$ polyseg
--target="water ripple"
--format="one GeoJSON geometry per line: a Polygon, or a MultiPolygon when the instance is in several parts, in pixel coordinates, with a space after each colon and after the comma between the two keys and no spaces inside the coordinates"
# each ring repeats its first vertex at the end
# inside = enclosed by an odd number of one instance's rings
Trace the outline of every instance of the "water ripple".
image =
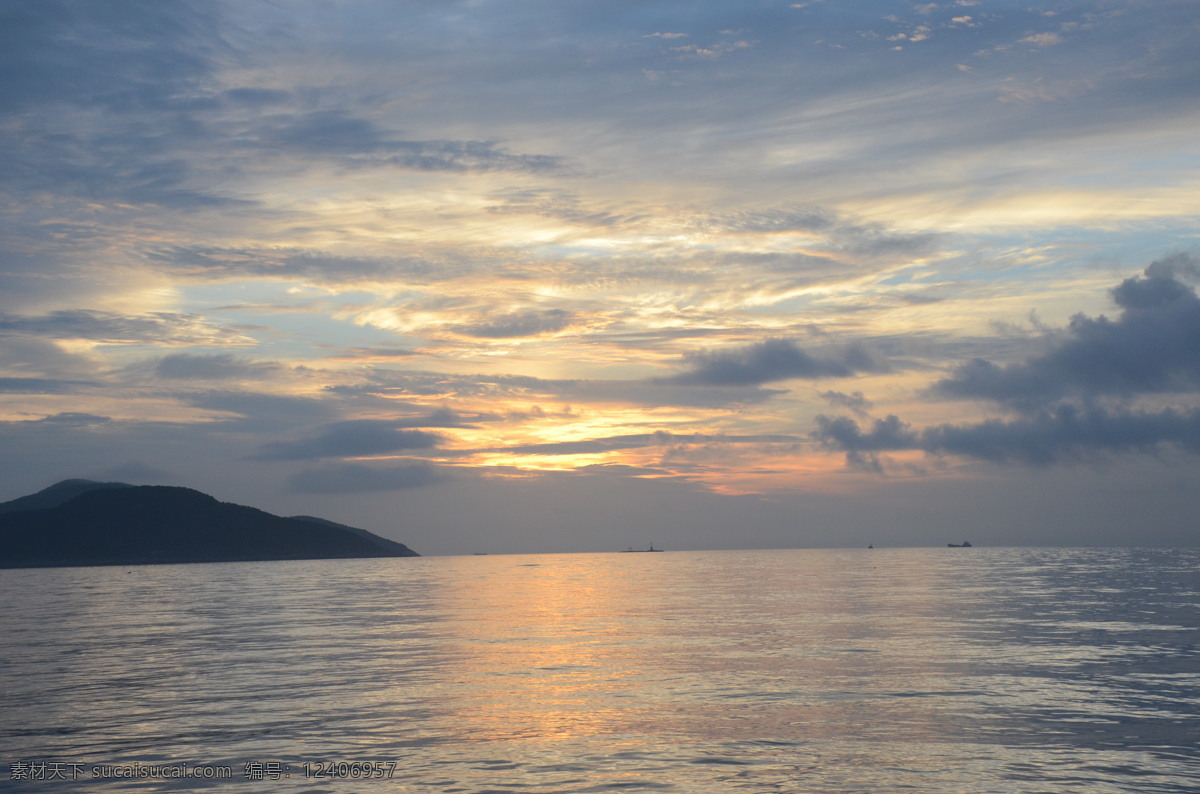
{"type": "Polygon", "coordinates": [[[0,571],[0,625],[6,640],[0,655],[0,748],[9,767],[0,777],[12,791],[246,791],[248,772],[268,764],[289,776],[259,781],[260,790],[480,792],[751,791],[1191,792],[1200,788],[1199,553],[1194,550],[978,549],[963,553],[928,550],[726,552],[367,560],[0,571]],[[151,763],[230,767],[232,780],[98,777],[68,782],[11,780],[14,762],[77,763],[87,769],[151,763]],[[392,764],[390,776],[367,781],[311,774],[316,769],[350,770],[350,764],[392,764]]]}

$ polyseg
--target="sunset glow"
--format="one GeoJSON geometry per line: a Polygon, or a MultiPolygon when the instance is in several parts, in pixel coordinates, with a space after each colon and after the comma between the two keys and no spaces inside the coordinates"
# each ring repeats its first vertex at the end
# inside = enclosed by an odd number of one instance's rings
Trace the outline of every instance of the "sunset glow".
{"type": "MultiPolygon", "coordinates": [[[[729,544],[753,547],[938,542],[975,514],[977,502],[1024,492],[1022,508],[992,516],[995,541],[1035,503],[1047,543],[1069,540],[1056,512],[1084,510],[1100,543],[1123,543],[1123,519],[1140,499],[1194,516],[1200,429],[1200,299],[1195,296],[1200,169],[1196,3],[1088,0],[1048,13],[1014,2],[722,3],[653,3],[605,10],[568,4],[171,2],[120,13],[50,1],[10,13],[0,139],[6,162],[0,229],[0,428],[7,499],[67,477],[190,485],[227,499],[361,524],[426,552],[611,550],[638,521],[661,525],[660,542],[687,549],[729,544]]],[[[1183,519],[1159,525],[1157,543],[1196,539],[1183,519]]]]}

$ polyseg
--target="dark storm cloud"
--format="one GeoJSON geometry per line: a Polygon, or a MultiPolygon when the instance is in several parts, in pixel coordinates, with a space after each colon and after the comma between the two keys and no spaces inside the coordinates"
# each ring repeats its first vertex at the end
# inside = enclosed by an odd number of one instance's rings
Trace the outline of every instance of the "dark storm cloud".
{"type": "Polygon", "coordinates": [[[0,314],[0,334],[16,334],[63,339],[84,339],[113,344],[141,343],[171,345],[198,344],[227,344],[245,341],[245,337],[233,330],[213,325],[197,315],[161,312],[133,315],[78,309],[52,312],[41,316],[24,316],[12,314],[0,314]]]}
{"type": "Polygon", "coordinates": [[[216,380],[231,379],[259,379],[270,376],[282,368],[274,362],[249,361],[229,354],[194,354],[180,353],[166,356],[160,359],[155,366],[155,373],[159,378],[216,380]]]}
{"type": "Polygon", "coordinates": [[[1175,391],[1193,391],[1200,387],[1200,298],[1180,277],[1198,275],[1197,259],[1181,254],[1156,261],[1146,268],[1144,275],[1125,280],[1109,293],[1121,312],[1115,321],[1103,316],[1094,319],[1081,314],[1074,316],[1060,339],[1050,338],[1050,351],[1020,363],[1000,365],[978,358],[958,367],[951,377],[937,382],[931,392],[938,397],[986,399],[1028,411],[1065,397],[1127,396],[1175,391]]]}
{"type": "Polygon", "coordinates": [[[574,314],[564,310],[552,309],[550,310],[530,310],[495,316],[483,323],[453,327],[456,332],[466,336],[495,339],[528,337],[560,331],[572,324],[574,314]]]}
{"type": "Polygon", "coordinates": [[[815,379],[848,376],[862,372],[875,373],[888,371],[888,363],[861,345],[851,345],[839,351],[827,353],[819,357],[808,353],[793,341],[784,339],[772,339],[735,350],[697,353],[688,357],[692,367],[691,371],[660,381],[685,385],[716,386],[749,386],[794,378],[815,379]]]}
{"type": "Polygon", "coordinates": [[[435,466],[424,461],[383,466],[370,466],[352,463],[346,463],[305,470],[288,478],[288,488],[296,492],[320,494],[361,493],[398,490],[422,487],[443,481],[447,477],[435,466]]]}
{"type": "Polygon", "coordinates": [[[417,430],[398,429],[396,422],[388,420],[349,420],[326,425],[309,437],[293,441],[270,442],[262,446],[259,453],[252,458],[259,460],[299,460],[335,457],[350,457],[385,454],[403,450],[431,449],[437,446],[441,439],[438,434],[417,430]]]}

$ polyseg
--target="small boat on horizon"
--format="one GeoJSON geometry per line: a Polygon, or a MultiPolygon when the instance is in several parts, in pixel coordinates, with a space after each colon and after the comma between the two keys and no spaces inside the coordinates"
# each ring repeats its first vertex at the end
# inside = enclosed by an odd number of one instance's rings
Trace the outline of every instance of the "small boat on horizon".
{"type": "Polygon", "coordinates": [[[960,544],[951,543],[947,543],[947,547],[954,548],[968,548],[973,546],[969,541],[965,541],[960,544]]]}
{"type": "Polygon", "coordinates": [[[634,549],[633,546],[621,551],[624,553],[634,553],[657,552],[663,552],[663,549],[655,549],[651,542],[649,549],[634,549]]]}

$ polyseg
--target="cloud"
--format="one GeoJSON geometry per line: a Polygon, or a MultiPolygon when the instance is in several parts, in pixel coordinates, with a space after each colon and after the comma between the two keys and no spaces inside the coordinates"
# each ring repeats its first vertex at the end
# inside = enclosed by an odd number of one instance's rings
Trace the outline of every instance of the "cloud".
{"type": "Polygon", "coordinates": [[[785,390],[762,388],[757,385],[707,385],[702,389],[696,389],[693,383],[668,379],[643,380],[588,380],[547,382],[552,384],[551,393],[576,403],[617,403],[658,406],[713,408],[733,408],[762,403],[785,393],[785,390]]]}
{"type": "Polygon", "coordinates": [[[400,490],[426,486],[445,480],[446,476],[439,468],[425,461],[385,466],[370,466],[352,463],[339,464],[304,470],[288,478],[288,488],[296,492],[322,494],[361,493],[400,490]]]}
{"type": "Polygon", "coordinates": [[[837,215],[826,208],[818,207],[795,207],[770,210],[753,210],[731,211],[712,215],[704,219],[703,225],[734,232],[810,232],[825,231],[834,227],[837,222],[837,215]]]}
{"type": "Polygon", "coordinates": [[[1200,410],[1183,411],[1172,409],[1150,412],[1062,404],[1027,417],[1010,420],[994,420],[962,425],[942,425],[927,429],[922,434],[922,447],[930,452],[957,454],[999,462],[1013,462],[1040,465],[1086,459],[1098,455],[1136,452],[1151,453],[1163,447],[1177,447],[1192,453],[1200,452],[1200,410]]]}
{"type": "Polygon", "coordinates": [[[180,353],[166,356],[158,360],[154,370],[158,377],[172,379],[237,380],[265,378],[281,369],[279,364],[272,362],[249,361],[229,354],[194,354],[180,353]]]}
{"type": "Polygon", "coordinates": [[[513,154],[500,147],[496,141],[439,139],[423,140],[396,140],[369,119],[353,116],[343,111],[323,110],[290,117],[277,117],[256,132],[255,138],[262,140],[264,148],[276,151],[281,147],[301,150],[313,154],[339,156],[343,162],[367,166],[388,165],[421,171],[480,172],[549,172],[561,170],[564,164],[562,158],[546,155],[513,154]]]}
{"type": "Polygon", "coordinates": [[[152,143],[138,139],[138,133],[130,133],[128,138],[93,140],[81,133],[71,140],[47,130],[26,132],[26,137],[18,140],[10,133],[5,147],[17,155],[18,162],[12,164],[12,184],[33,195],[52,193],[60,198],[71,196],[85,200],[118,200],[128,204],[153,205],[184,210],[223,207],[243,207],[253,204],[249,200],[234,198],[193,186],[191,181],[198,176],[191,162],[178,158],[166,158],[156,153],[152,143]],[[49,138],[44,145],[40,138],[49,138]]]}
{"type": "Polygon", "coordinates": [[[218,41],[217,26],[211,3],[186,0],[166,4],[142,1],[97,5],[75,3],[68,0],[42,0],[10,5],[5,8],[0,33],[0,107],[21,111],[33,106],[54,105],[63,102],[124,108],[151,105],[167,101],[185,87],[210,73],[211,63],[201,55],[200,43],[218,41]]]}
{"type": "Polygon", "coordinates": [[[269,89],[250,87],[242,87],[228,90],[221,95],[223,99],[233,104],[250,106],[260,108],[282,104],[290,100],[293,96],[292,92],[275,89],[269,89]]]}
{"type": "Polygon", "coordinates": [[[0,371],[10,372],[16,375],[37,375],[49,378],[62,378],[68,380],[79,380],[82,376],[93,376],[101,366],[96,358],[83,352],[73,354],[57,341],[24,335],[6,334],[0,344],[0,371]]]}
{"type": "Polygon", "coordinates": [[[512,154],[501,148],[493,141],[428,140],[395,142],[387,147],[389,153],[380,161],[386,164],[425,171],[478,172],[490,172],[495,171],[537,173],[562,171],[566,167],[563,158],[549,155],[512,154]]]}
{"type": "Polygon", "coordinates": [[[247,344],[253,340],[232,329],[216,325],[197,315],[165,312],[155,312],[137,315],[128,315],[112,312],[76,309],[51,312],[40,316],[25,316],[13,314],[0,314],[0,334],[16,334],[41,336],[58,339],[83,339],[110,344],[137,344],[186,345],[209,344],[220,345],[247,344]]]}
{"type": "MultiPolygon", "coordinates": [[[[825,207],[812,205],[750,210],[715,212],[703,215],[692,221],[692,225],[709,232],[719,232],[739,234],[777,234],[790,232],[810,238],[814,246],[820,248],[822,239],[830,251],[868,260],[890,257],[913,257],[931,251],[941,235],[936,233],[901,231],[882,223],[857,221],[825,207]]],[[[824,258],[814,257],[814,264],[836,264],[824,258]]]]}
{"type": "Polygon", "coordinates": [[[1171,448],[1200,454],[1200,410],[1137,411],[1128,409],[1062,404],[1016,419],[992,419],[974,423],[944,424],[918,429],[892,415],[872,421],[865,430],[849,418],[819,416],[812,438],[827,448],[845,451],[848,468],[883,473],[884,466],[878,453],[917,450],[933,455],[957,455],[998,463],[1013,463],[1039,466],[1104,458],[1109,455],[1132,453],[1152,454],[1171,448]]]}
{"type": "Polygon", "coordinates": [[[232,424],[254,430],[278,428],[288,428],[329,418],[334,409],[328,400],[254,392],[213,390],[209,391],[179,395],[178,399],[185,404],[208,410],[226,412],[239,415],[240,419],[231,420],[232,424]]]}
{"type": "Polygon", "coordinates": [[[695,59],[714,60],[719,59],[730,53],[755,47],[756,42],[739,40],[735,41],[718,41],[707,46],[695,45],[684,45],[672,47],[669,50],[681,59],[695,59]]]}
{"type": "Polygon", "coordinates": [[[82,412],[61,412],[23,423],[62,427],[87,427],[107,424],[113,421],[110,417],[82,412]]]}
{"type": "Polygon", "coordinates": [[[933,244],[940,235],[933,233],[908,233],[895,231],[882,224],[857,224],[848,222],[842,224],[835,232],[833,238],[835,250],[847,253],[855,257],[869,259],[892,257],[910,258],[919,256],[933,250],[933,244]]]}
{"type": "Polygon", "coordinates": [[[449,408],[440,408],[427,413],[388,420],[394,428],[457,428],[472,427],[475,426],[465,421],[459,413],[449,408]]]}
{"type": "Polygon", "coordinates": [[[378,369],[364,374],[365,382],[358,384],[340,384],[327,387],[329,393],[351,398],[385,392],[393,396],[436,396],[457,399],[486,399],[531,401],[560,399],[572,403],[613,403],[658,406],[719,408],[761,403],[786,392],[754,386],[709,386],[701,390],[669,379],[651,380],[613,379],[544,379],[523,375],[459,374],[415,370],[399,371],[378,369]]]}
{"type": "MultiPolygon", "coordinates": [[[[223,428],[252,432],[272,432],[310,425],[328,419],[344,406],[335,399],[280,395],[259,392],[214,390],[204,392],[179,394],[176,398],[184,404],[208,410],[225,412],[238,415],[221,421],[223,428]]],[[[379,443],[385,443],[386,439],[397,440],[392,430],[424,428],[461,428],[473,426],[453,410],[442,408],[384,421],[379,443]]],[[[306,440],[271,448],[272,453],[302,455],[305,449],[317,449],[322,442],[336,448],[336,443],[353,443],[352,438],[356,432],[371,436],[376,432],[377,426],[356,429],[344,425],[326,425],[323,431],[306,440]]],[[[421,437],[402,437],[401,443],[421,442],[421,437]]],[[[397,401],[387,400],[388,407],[394,411],[397,401]]]]}
{"type": "Polygon", "coordinates": [[[38,203],[50,196],[117,200],[125,203],[181,208],[244,206],[247,202],[195,184],[204,167],[184,153],[190,146],[222,129],[207,126],[190,115],[204,105],[199,99],[230,49],[216,4],[203,0],[157,3],[140,0],[99,5],[49,0],[6,6],[0,28],[0,134],[0,160],[10,188],[22,188],[38,203]]]}
{"type": "Polygon", "coordinates": [[[149,261],[178,273],[212,279],[229,279],[249,277],[264,277],[282,280],[302,280],[317,283],[390,282],[402,281],[410,283],[439,282],[456,278],[474,270],[478,265],[463,252],[429,252],[424,255],[368,256],[340,256],[319,251],[290,248],[245,248],[191,245],[169,247],[147,253],[149,261]]]}
{"type": "Polygon", "coordinates": [[[509,215],[524,214],[558,219],[579,226],[612,228],[626,225],[641,218],[640,216],[618,215],[608,211],[587,208],[578,195],[567,191],[544,188],[510,188],[495,194],[500,203],[486,207],[486,211],[493,214],[509,215]]]}
{"type": "Polygon", "coordinates": [[[872,420],[867,431],[863,432],[855,421],[845,417],[832,418],[822,415],[816,417],[817,429],[813,434],[813,438],[829,447],[844,450],[848,452],[870,452],[912,449],[919,448],[921,443],[918,434],[913,431],[909,425],[893,415],[880,419],[872,420]]]}
{"type": "MultiPolygon", "coordinates": [[[[819,416],[811,438],[827,448],[845,451],[849,467],[883,472],[882,452],[919,450],[931,455],[958,455],[992,462],[1045,465],[1133,453],[1154,454],[1169,449],[1200,453],[1200,410],[1193,406],[1200,391],[1200,297],[1182,279],[1200,277],[1200,263],[1188,254],[1177,254],[1152,262],[1141,275],[1126,279],[1109,292],[1120,313],[1116,319],[1075,315],[1063,332],[1046,331],[1041,341],[1046,352],[1003,366],[978,357],[955,368],[951,377],[937,381],[927,394],[937,399],[976,399],[992,401],[1017,415],[916,428],[893,415],[862,425],[848,418],[819,416]],[[1190,404],[1164,407],[1169,394],[1190,404]],[[1139,408],[1137,400],[1151,403],[1139,408]]],[[[834,392],[834,404],[845,404],[834,392]]]]}
{"type": "Polygon", "coordinates": [[[1027,44],[1041,48],[1056,45],[1062,43],[1062,38],[1057,33],[1051,32],[1041,32],[1043,33],[1030,34],[1018,40],[1018,44],[1027,44]]]}
{"type": "Polygon", "coordinates": [[[825,391],[818,395],[826,400],[829,404],[844,407],[857,414],[865,416],[867,412],[873,405],[871,401],[865,397],[861,391],[856,391],[850,394],[836,391],[825,391]]]}
{"type": "Polygon", "coordinates": [[[436,447],[442,438],[438,434],[419,430],[399,429],[395,420],[348,420],[324,425],[313,435],[299,440],[272,442],[263,445],[259,453],[251,458],[258,460],[300,460],[333,457],[351,457],[387,454],[403,450],[430,449],[436,447]]]}
{"type": "Polygon", "coordinates": [[[0,393],[55,394],[67,394],[78,393],[81,389],[100,386],[97,382],[61,379],[29,377],[0,377],[0,393]]]}
{"type": "Polygon", "coordinates": [[[557,332],[570,326],[574,318],[573,313],[560,309],[529,310],[494,316],[484,323],[453,327],[456,332],[463,335],[480,338],[497,339],[528,337],[557,332]]]}
{"type": "Polygon", "coordinates": [[[985,399],[1023,410],[1032,410],[1065,397],[1129,396],[1176,391],[1192,391],[1200,387],[1200,297],[1179,278],[1198,275],[1196,258],[1182,254],[1156,261],[1146,268],[1143,276],[1126,279],[1109,293],[1121,312],[1116,320],[1075,315],[1060,338],[1048,337],[1049,352],[1022,362],[1002,366],[978,357],[954,369],[952,376],[934,383],[930,394],[947,399],[985,399]]]}
{"type": "Polygon", "coordinates": [[[499,448],[483,451],[500,452],[522,455],[567,455],[599,453],[618,450],[693,444],[746,444],[795,443],[800,439],[785,435],[736,436],[695,434],[675,434],[663,431],[646,434],[630,434],[575,441],[525,445],[499,448]]]}
{"type": "Polygon", "coordinates": [[[849,376],[861,372],[886,372],[889,368],[887,362],[861,345],[855,344],[820,357],[809,354],[793,341],[785,339],[771,339],[735,350],[697,353],[688,357],[693,367],[690,371],[661,381],[686,385],[717,386],[747,386],[795,378],[814,379],[849,376]]]}
{"type": "Polygon", "coordinates": [[[401,348],[356,347],[328,357],[332,359],[343,359],[369,361],[374,360],[384,360],[410,357],[418,354],[414,351],[401,348]]]}
{"type": "Polygon", "coordinates": [[[0,126],[0,158],[10,187],[88,199],[117,199],[126,203],[172,209],[238,208],[258,206],[258,201],[226,191],[228,175],[245,173],[245,160],[269,156],[292,171],[316,158],[336,161],[341,167],[394,167],[418,171],[543,173],[561,171],[566,160],[552,155],[511,152],[495,140],[400,137],[384,123],[343,108],[312,107],[316,89],[300,84],[288,90],[251,85],[224,87],[230,81],[218,73],[232,62],[247,64],[267,55],[266,50],[237,49],[246,40],[235,19],[210,0],[181,0],[167,4],[136,0],[102,6],[47,0],[4,10],[0,36],[0,114],[10,122],[0,126]],[[209,182],[214,168],[222,173],[218,184],[209,182]]]}

